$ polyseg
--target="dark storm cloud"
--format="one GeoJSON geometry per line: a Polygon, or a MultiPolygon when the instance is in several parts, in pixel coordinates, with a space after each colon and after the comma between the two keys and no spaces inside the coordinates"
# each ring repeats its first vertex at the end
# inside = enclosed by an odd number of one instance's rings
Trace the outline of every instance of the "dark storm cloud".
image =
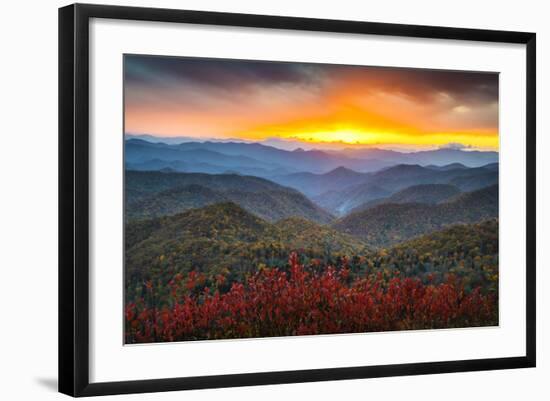
{"type": "Polygon", "coordinates": [[[293,84],[301,85],[305,83],[311,83],[319,78],[323,71],[319,66],[305,64],[252,61],[226,60],[171,57],[160,57],[127,55],[125,61],[125,77],[127,85],[151,85],[158,84],[160,78],[166,83],[200,85],[231,89],[251,84],[260,85],[293,84]]]}
{"type": "MultiPolygon", "coordinates": [[[[346,70],[361,78],[367,91],[369,86],[375,91],[383,89],[388,92],[400,94],[421,100],[426,100],[437,94],[451,96],[454,100],[478,103],[493,102],[498,100],[498,73],[451,71],[441,70],[393,68],[369,67],[350,67],[342,66],[340,72],[346,70]]],[[[336,65],[333,69],[339,69],[336,65]]]]}
{"type": "Polygon", "coordinates": [[[445,93],[460,99],[482,102],[490,102],[498,100],[498,74],[490,73],[462,72],[436,71],[425,71],[417,70],[415,71],[404,72],[402,79],[406,80],[405,86],[411,88],[414,93],[418,94],[434,92],[445,93]]]}

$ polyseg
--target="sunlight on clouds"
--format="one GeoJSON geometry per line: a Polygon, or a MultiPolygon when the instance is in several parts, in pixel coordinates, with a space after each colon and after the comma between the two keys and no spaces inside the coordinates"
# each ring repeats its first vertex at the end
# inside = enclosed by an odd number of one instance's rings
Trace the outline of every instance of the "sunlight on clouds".
{"type": "Polygon", "coordinates": [[[470,112],[471,110],[469,107],[461,105],[460,105],[453,108],[453,112],[459,113],[462,114],[470,112]]]}

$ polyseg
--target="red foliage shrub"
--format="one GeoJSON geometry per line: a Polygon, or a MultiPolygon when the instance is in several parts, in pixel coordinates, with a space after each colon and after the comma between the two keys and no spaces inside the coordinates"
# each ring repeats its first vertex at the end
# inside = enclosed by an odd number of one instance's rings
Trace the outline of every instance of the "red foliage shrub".
{"type": "Polygon", "coordinates": [[[212,287],[206,287],[204,277],[194,272],[186,278],[179,274],[169,282],[171,298],[169,304],[158,308],[154,303],[156,289],[151,285],[147,285],[147,295],[135,303],[129,303],[126,307],[126,342],[134,343],[302,335],[467,327],[493,325],[497,324],[497,300],[493,294],[484,295],[478,288],[467,294],[461,284],[452,276],[444,283],[436,285],[430,284],[426,285],[414,278],[386,277],[382,274],[350,281],[349,271],[346,266],[338,270],[331,266],[318,273],[307,271],[298,261],[298,256],[294,253],[289,257],[290,273],[275,269],[264,269],[248,278],[245,284],[234,282],[228,292],[221,294],[218,287],[224,283],[224,276],[217,276],[212,287]]]}

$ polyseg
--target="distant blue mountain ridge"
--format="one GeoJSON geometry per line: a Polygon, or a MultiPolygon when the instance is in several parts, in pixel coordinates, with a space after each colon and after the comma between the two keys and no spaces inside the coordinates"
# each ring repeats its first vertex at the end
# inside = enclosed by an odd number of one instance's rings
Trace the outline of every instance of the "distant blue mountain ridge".
{"type": "Polygon", "coordinates": [[[127,136],[125,142],[125,158],[126,168],[130,170],[151,171],[197,172],[220,174],[227,172],[269,178],[296,173],[326,174],[340,167],[358,173],[369,173],[400,164],[415,164],[436,170],[446,165],[448,169],[479,167],[493,163],[498,163],[498,152],[490,151],[472,151],[456,149],[441,149],[408,153],[373,148],[336,151],[306,150],[299,149],[291,151],[256,143],[207,141],[202,142],[194,141],[175,143],[152,142],[146,138],[127,136]]]}

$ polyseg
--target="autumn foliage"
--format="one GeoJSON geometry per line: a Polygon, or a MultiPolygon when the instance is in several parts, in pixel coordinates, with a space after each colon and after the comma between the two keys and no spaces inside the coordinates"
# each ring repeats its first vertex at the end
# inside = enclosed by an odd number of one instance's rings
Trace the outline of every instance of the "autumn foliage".
{"type": "Polygon", "coordinates": [[[482,291],[479,287],[466,291],[462,282],[450,273],[443,282],[423,282],[416,278],[404,277],[398,272],[383,272],[362,276],[353,275],[345,262],[337,268],[329,266],[313,269],[300,264],[297,253],[291,253],[287,269],[263,268],[240,282],[227,283],[225,275],[217,275],[214,280],[194,271],[187,274],[176,274],[166,283],[145,282],[143,296],[125,306],[126,343],[133,343],[303,335],[465,327],[498,325],[496,294],[482,291]],[[164,288],[161,296],[158,288],[164,288]]]}

